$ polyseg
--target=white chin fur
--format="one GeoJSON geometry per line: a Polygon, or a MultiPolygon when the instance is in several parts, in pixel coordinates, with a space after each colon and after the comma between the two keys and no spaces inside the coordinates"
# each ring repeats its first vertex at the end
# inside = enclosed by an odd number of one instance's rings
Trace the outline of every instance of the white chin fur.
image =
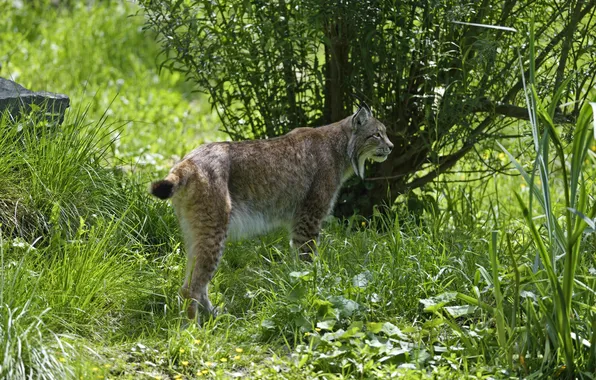
{"type": "Polygon", "coordinates": [[[359,157],[358,166],[358,170],[359,168],[357,175],[362,179],[364,179],[364,168],[365,162],[367,158],[366,156],[362,155],[363,156],[359,157]]]}
{"type": "Polygon", "coordinates": [[[381,157],[377,156],[374,156],[370,157],[371,160],[375,162],[384,162],[387,158],[389,156],[383,156],[381,157]]]}
{"type": "Polygon", "coordinates": [[[388,156],[383,156],[381,157],[377,156],[373,156],[361,155],[358,160],[358,168],[357,166],[358,172],[354,173],[362,179],[364,179],[365,162],[368,159],[375,162],[382,162],[386,160],[388,156]]]}

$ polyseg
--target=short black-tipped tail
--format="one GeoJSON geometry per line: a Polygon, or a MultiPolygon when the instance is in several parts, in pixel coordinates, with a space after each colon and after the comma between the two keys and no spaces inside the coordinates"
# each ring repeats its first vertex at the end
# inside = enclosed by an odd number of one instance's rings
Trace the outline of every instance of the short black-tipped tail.
{"type": "Polygon", "coordinates": [[[174,166],[168,175],[164,179],[152,183],[150,189],[151,194],[161,199],[166,199],[171,198],[180,187],[185,185],[188,179],[194,172],[195,169],[193,164],[188,161],[182,161],[182,162],[174,166]]]}
{"type": "Polygon", "coordinates": [[[174,183],[169,180],[166,179],[154,182],[153,182],[151,186],[151,193],[155,196],[161,199],[168,199],[173,195],[174,183]]]}

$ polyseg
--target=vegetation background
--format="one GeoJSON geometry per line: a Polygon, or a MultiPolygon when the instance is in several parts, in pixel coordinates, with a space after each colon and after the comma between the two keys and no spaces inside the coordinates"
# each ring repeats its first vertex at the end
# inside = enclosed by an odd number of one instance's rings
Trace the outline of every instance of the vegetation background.
{"type": "MultiPolygon", "coordinates": [[[[320,256],[312,265],[301,262],[290,253],[283,232],[228,245],[211,290],[223,313],[199,327],[186,325],[178,292],[184,269],[178,228],[170,206],[147,196],[146,184],[164,174],[174,161],[200,143],[249,135],[232,116],[248,113],[242,97],[258,89],[259,78],[222,87],[231,94],[227,110],[214,93],[203,95],[193,92],[202,84],[186,71],[157,70],[164,59],[164,34],[144,29],[152,23],[137,4],[125,2],[30,2],[0,0],[0,75],[32,89],[67,93],[72,105],[62,126],[54,127],[32,116],[15,122],[3,116],[0,129],[0,378],[333,378],[592,378],[596,368],[596,265],[593,114],[587,100],[594,100],[594,2],[534,3],[532,8],[511,1],[468,4],[430,3],[401,13],[415,27],[407,30],[412,46],[446,53],[426,73],[411,65],[400,75],[382,77],[382,81],[421,80],[413,93],[395,102],[420,116],[416,135],[429,146],[424,174],[437,173],[424,187],[397,195],[397,202],[366,217],[331,218],[324,228],[320,256]],[[499,133],[483,134],[484,143],[471,145],[468,156],[449,167],[452,174],[433,169],[433,154],[450,154],[443,142],[458,150],[467,135],[455,133],[480,125],[482,119],[461,117],[462,95],[503,94],[516,85],[518,93],[510,98],[512,109],[525,114],[497,125],[499,133]],[[431,111],[438,109],[454,123],[450,132],[428,141],[428,134],[441,132],[431,111]],[[517,27],[518,33],[452,24],[459,20],[517,27]],[[421,44],[429,30],[445,32],[436,39],[454,49],[421,44]],[[503,61],[472,60],[504,46],[503,61]],[[417,18],[417,9],[439,14],[439,19],[417,18]],[[503,80],[489,88],[482,80],[484,74],[503,80]],[[425,99],[414,110],[398,102],[425,99]],[[486,20],[473,11],[477,5],[484,7],[486,20]],[[512,16],[503,20],[497,16],[510,7],[512,16]],[[451,20],[441,12],[452,6],[451,20]],[[471,67],[460,61],[472,58],[471,67]]],[[[349,88],[358,88],[389,123],[392,119],[380,106],[392,100],[379,89],[366,89],[367,77],[358,73],[360,80],[343,88],[334,113],[350,112],[349,88]]],[[[309,124],[335,116],[322,96],[317,102],[312,88],[299,97],[297,120],[309,124]]],[[[294,4],[282,1],[269,13],[250,13],[237,24],[241,31],[251,19],[277,33],[276,13],[294,4]]],[[[362,32],[369,26],[367,2],[359,9],[337,7],[326,13],[352,11],[362,16],[362,32]]],[[[162,1],[158,12],[175,12],[193,3],[162,1]]],[[[326,56],[324,36],[300,31],[326,56]]],[[[374,43],[357,34],[358,44],[378,48],[409,45],[374,43]]],[[[489,108],[478,108],[473,114],[504,120],[489,108]]],[[[250,9],[261,2],[238,2],[237,9],[250,9]]],[[[220,7],[215,22],[232,11],[220,7]]],[[[259,62],[265,49],[248,56],[259,62]]],[[[276,125],[274,135],[293,125],[276,125]]],[[[251,112],[257,126],[262,111],[251,112]]],[[[375,74],[392,65],[375,65],[375,74]]],[[[269,105],[287,104],[275,97],[269,105]]],[[[409,179],[422,168],[413,166],[409,179]]],[[[391,24],[390,16],[376,22],[391,24]]]]}

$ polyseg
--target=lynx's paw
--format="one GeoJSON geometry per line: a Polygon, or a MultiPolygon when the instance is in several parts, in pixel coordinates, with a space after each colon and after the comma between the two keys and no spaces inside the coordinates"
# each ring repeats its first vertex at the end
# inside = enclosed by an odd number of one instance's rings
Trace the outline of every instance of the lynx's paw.
{"type": "Polygon", "coordinates": [[[194,322],[200,328],[204,322],[214,319],[220,314],[220,309],[212,306],[211,305],[208,309],[204,306],[199,304],[195,301],[191,300],[188,305],[186,309],[186,314],[187,318],[183,325],[185,328],[194,322]]]}
{"type": "Polygon", "coordinates": [[[314,253],[312,252],[300,252],[299,251],[298,256],[301,261],[308,262],[312,263],[314,259],[314,253]]]}
{"type": "Polygon", "coordinates": [[[294,237],[290,242],[290,245],[292,248],[297,250],[299,259],[306,262],[313,262],[314,258],[318,253],[316,238],[314,239],[302,239],[294,237]]]}

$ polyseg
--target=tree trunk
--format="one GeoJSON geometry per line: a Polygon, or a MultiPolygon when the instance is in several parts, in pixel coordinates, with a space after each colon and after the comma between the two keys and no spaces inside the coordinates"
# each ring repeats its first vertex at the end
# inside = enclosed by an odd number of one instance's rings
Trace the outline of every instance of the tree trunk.
{"type": "Polygon", "coordinates": [[[348,29],[344,19],[339,18],[336,20],[331,20],[326,24],[325,33],[328,42],[325,46],[325,71],[326,75],[325,82],[325,119],[326,123],[334,122],[343,119],[347,114],[345,109],[347,86],[346,80],[349,76],[349,46],[348,29]]]}

